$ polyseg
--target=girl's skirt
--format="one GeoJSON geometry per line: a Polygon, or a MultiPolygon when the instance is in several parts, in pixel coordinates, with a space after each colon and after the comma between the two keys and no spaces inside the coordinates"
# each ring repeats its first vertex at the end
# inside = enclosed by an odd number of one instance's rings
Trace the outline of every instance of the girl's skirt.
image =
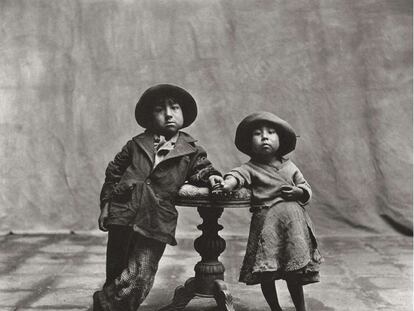
{"type": "Polygon", "coordinates": [[[252,217],[246,251],[241,270],[239,281],[251,285],[271,280],[295,278],[303,285],[314,283],[319,281],[319,266],[322,261],[322,258],[318,250],[315,234],[312,223],[305,209],[296,202],[286,202],[282,201],[272,206],[252,209],[253,214],[252,217]]]}

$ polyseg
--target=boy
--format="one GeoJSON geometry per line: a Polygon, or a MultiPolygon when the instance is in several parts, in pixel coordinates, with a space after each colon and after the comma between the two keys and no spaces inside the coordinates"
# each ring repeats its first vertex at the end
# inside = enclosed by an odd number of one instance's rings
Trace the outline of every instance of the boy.
{"type": "Polygon", "coordinates": [[[138,124],[147,130],[130,140],[108,165],[104,184],[101,193],[101,214],[99,218],[99,226],[101,230],[108,230],[107,267],[107,277],[103,290],[94,293],[94,310],[136,310],[148,294],[152,286],[159,262],[167,244],[176,245],[175,234],[178,213],[173,202],[180,187],[187,181],[193,184],[213,186],[222,182],[221,174],[212,167],[203,148],[195,144],[195,139],[179,130],[188,126],[195,120],[197,113],[196,102],[188,92],[176,85],[162,84],[150,88],[144,92],[136,106],[135,115],[138,124]]]}

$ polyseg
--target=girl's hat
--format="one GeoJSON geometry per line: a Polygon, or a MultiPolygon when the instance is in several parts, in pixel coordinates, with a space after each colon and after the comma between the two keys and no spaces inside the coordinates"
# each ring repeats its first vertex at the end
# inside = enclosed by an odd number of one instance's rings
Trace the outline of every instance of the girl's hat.
{"type": "Polygon", "coordinates": [[[151,115],[152,109],[162,97],[170,97],[175,99],[180,104],[183,114],[184,121],[183,128],[188,126],[193,123],[197,115],[197,106],[193,97],[184,89],[174,85],[166,84],[160,84],[149,88],[143,93],[138,102],[135,109],[135,117],[138,124],[144,128],[147,128],[151,126],[152,119],[151,115]]]}
{"type": "Polygon", "coordinates": [[[248,155],[251,155],[252,131],[257,127],[259,123],[269,123],[273,125],[279,137],[280,146],[278,150],[278,155],[282,156],[294,150],[296,145],[296,135],[294,130],[290,124],[272,113],[263,111],[251,114],[241,121],[236,130],[235,143],[236,147],[242,152],[248,155]]]}

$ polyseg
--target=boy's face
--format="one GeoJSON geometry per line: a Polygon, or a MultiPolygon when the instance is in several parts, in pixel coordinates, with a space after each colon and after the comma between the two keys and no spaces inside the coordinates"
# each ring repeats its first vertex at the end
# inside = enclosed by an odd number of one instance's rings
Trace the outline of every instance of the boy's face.
{"type": "Polygon", "coordinates": [[[266,156],[275,155],[280,146],[279,137],[274,127],[270,125],[266,124],[262,124],[255,128],[252,133],[252,150],[253,154],[261,155],[266,156]]]}
{"type": "Polygon", "coordinates": [[[171,99],[167,98],[159,101],[159,103],[154,106],[152,111],[153,121],[153,129],[155,133],[164,135],[168,138],[176,134],[178,130],[182,128],[184,121],[183,113],[181,107],[178,103],[171,99]]]}

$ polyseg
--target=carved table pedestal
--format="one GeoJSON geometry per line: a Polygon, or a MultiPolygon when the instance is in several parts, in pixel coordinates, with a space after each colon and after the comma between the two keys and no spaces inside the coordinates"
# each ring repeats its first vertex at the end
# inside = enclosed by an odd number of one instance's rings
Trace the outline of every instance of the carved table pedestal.
{"type": "Polygon", "coordinates": [[[225,208],[250,208],[250,192],[246,189],[241,189],[229,194],[222,193],[214,194],[210,194],[208,188],[200,188],[189,185],[184,185],[180,190],[177,205],[184,206],[197,207],[198,213],[204,222],[196,227],[203,232],[200,236],[194,240],[194,249],[201,255],[201,259],[195,266],[195,276],[188,279],[184,285],[178,286],[175,290],[174,296],[170,304],[160,309],[159,311],[169,311],[182,310],[195,296],[202,297],[213,298],[214,297],[220,310],[234,311],[232,297],[224,281],[224,273],[225,269],[222,263],[218,259],[219,255],[226,249],[226,241],[217,233],[224,228],[217,222],[225,208]]]}

